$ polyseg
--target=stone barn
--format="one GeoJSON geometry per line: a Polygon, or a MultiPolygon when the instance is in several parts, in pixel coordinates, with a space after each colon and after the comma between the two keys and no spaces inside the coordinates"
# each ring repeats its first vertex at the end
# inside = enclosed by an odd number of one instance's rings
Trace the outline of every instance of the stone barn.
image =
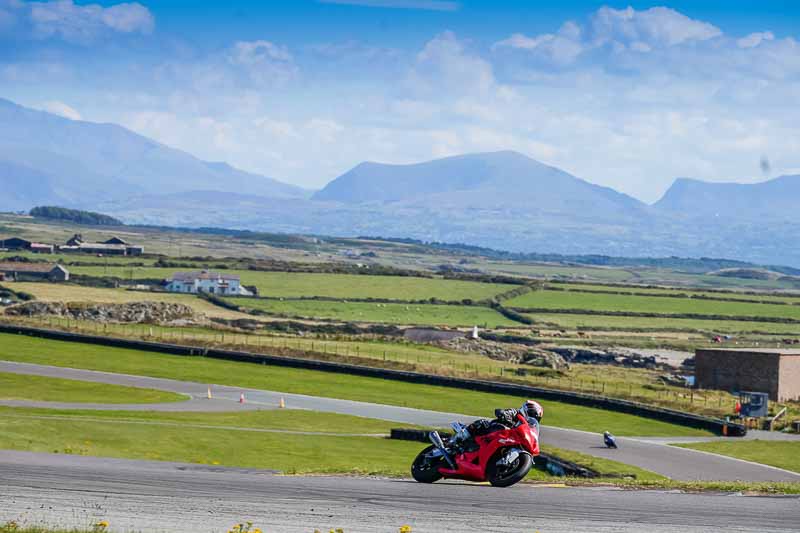
{"type": "Polygon", "coordinates": [[[712,389],[732,391],[748,391],[768,393],[772,401],[800,400],[800,350],[770,349],[737,349],[715,348],[713,349],[697,349],[695,357],[695,387],[703,389],[712,389]]]}

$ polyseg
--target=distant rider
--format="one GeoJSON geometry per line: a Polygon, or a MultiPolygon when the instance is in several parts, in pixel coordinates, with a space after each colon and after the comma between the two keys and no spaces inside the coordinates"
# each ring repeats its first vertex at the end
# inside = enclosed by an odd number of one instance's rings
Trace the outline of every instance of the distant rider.
{"type": "Polygon", "coordinates": [[[609,448],[615,449],[617,448],[617,444],[615,438],[610,432],[606,431],[605,431],[603,435],[605,445],[609,448]]]}

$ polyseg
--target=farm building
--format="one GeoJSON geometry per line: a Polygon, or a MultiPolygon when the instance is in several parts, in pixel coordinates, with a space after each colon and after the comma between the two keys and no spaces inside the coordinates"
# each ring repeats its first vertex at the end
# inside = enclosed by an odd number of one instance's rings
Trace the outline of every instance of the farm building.
{"type": "Polygon", "coordinates": [[[0,240],[0,248],[8,250],[25,250],[30,249],[32,242],[21,238],[15,237],[0,240]]]}
{"type": "Polygon", "coordinates": [[[144,254],[144,248],[140,246],[131,245],[118,237],[114,237],[102,243],[89,243],[84,241],[82,234],[75,234],[63,246],[59,246],[59,251],[69,253],[87,253],[97,255],[118,255],[137,256],[144,254]]]}
{"type": "Polygon", "coordinates": [[[699,388],[735,391],[751,391],[768,393],[772,401],[800,400],[800,350],[766,349],[720,349],[697,349],[695,357],[695,386],[699,388]]]}
{"type": "Polygon", "coordinates": [[[69,281],[69,271],[62,266],[57,264],[35,263],[13,262],[7,263],[0,263],[0,275],[4,281],[8,281],[45,280],[54,282],[65,281],[69,281]]]}
{"type": "Polygon", "coordinates": [[[199,293],[204,293],[221,295],[252,296],[251,292],[240,284],[240,276],[203,270],[195,272],[183,272],[175,273],[170,280],[167,280],[167,290],[171,292],[190,293],[194,294],[199,293]]]}
{"type": "Polygon", "coordinates": [[[0,239],[0,249],[7,250],[29,250],[38,253],[53,253],[54,249],[54,245],[33,242],[17,237],[11,237],[13,238],[0,239]]]}

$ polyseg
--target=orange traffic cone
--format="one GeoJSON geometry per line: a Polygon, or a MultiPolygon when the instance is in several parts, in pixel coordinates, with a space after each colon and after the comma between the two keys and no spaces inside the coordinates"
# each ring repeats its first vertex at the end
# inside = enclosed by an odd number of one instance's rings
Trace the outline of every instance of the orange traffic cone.
{"type": "Polygon", "coordinates": [[[244,404],[245,402],[245,397],[244,393],[241,393],[240,396],[239,402],[240,404],[244,404]]]}

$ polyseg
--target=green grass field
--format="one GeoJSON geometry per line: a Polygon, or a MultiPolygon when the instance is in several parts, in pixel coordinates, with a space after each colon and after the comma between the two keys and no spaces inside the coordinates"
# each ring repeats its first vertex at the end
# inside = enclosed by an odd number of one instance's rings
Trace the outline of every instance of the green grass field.
{"type": "Polygon", "coordinates": [[[478,264],[482,269],[490,272],[544,278],[562,277],[577,278],[586,278],[598,281],[617,282],[632,281],[636,277],[630,272],[622,269],[582,267],[573,266],[551,265],[502,262],[487,262],[478,264]]]}
{"type": "Polygon", "coordinates": [[[585,328],[614,331],[656,330],[673,331],[701,331],[709,333],[726,333],[761,332],[771,334],[780,334],[789,336],[800,335],[800,324],[788,324],[765,322],[759,322],[670,318],[646,317],[634,317],[599,315],[563,314],[534,313],[536,314],[525,314],[539,324],[546,323],[565,329],[572,329],[585,328]]]}
{"type": "MultiPolygon", "coordinates": [[[[125,458],[173,461],[225,466],[269,469],[294,474],[346,473],[353,474],[374,474],[407,477],[410,463],[425,444],[381,438],[393,427],[413,427],[397,423],[335,414],[285,410],[232,413],[163,413],[0,408],[0,448],[30,451],[125,458]]],[[[604,475],[631,475],[643,480],[663,479],[654,473],[617,462],[545,446],[545,451],[594,469],[604,475]]],[[[547,473],[533,469],[529,480],[553,479],[547,473]]]]}
{"type": "Polygon", "coordinates": [[[10,257],[23,257],[38,261],[44,261],[52,263],[58,263],[66,265],[70,264],[93,263],[106,263],[111,266],[117,267],[132,264],[130,263],[141,264],[151,266],[155,263],[155,259],[138,256],[105,256],[101,258],[90,254],[66,254],[62,253],[46,254],[33,253],[29,251],[20,250],[0,253],[0,261],[10,257]]]}
{"type": "Polygon", "coordinates": [[[0,372],[0,399],[11,400],[25,400],[75,402],[84,403],[89,402],[119,404],[135,404],[173,402],[188,399],[183,395],[149,389],[111,385],[64,379],[0,372]]]}
{"type": "MultiPolygon", "coordinates": [[[[437,386],[411,384],[387,380],[288,368],[264,366],[194,357],[185,357],[33,338],[16,335],[0,334],[0,359],[203,382],[355,400],[436,410],[451,411],[457,406],[460,411],[477,417],[490,416],[496,406],[515,406],[521,403],[522,397],[484,393],[437,386]]],[[[600,432],[607,430],[620,435],[668,436],[707,435],[707,432],[630,415],[557,402],[543,401],[547,413],[545,421],[548,425],[600,432]]]]}
{"type": "Polygon", "coordinates": [[[780,296],[762,292],[755,294],[750,294],[740,291],[733,290],[716,292],[693,289],[640,287],[631,285],[627,286],[613,285],[562,283],[549,283],[546,288],[559,288],[583,292],[606,292],[647,294],[682,297],[691,296],[699,296],[718,299],[728,299],[749,301],[753,300],[767,302],[782,302],[800,304],[800,292],[795,296],[780,296]]]}
{"type": "Polygon", "coordinates": [[[247,309],[257,309],[275,315],[292,317],[319,318],[349,321],[395,324],[456,326],[507,327],[521,326],[520,323],[508,319],[489,307],[449,305],[349,302],[322,301],[316,300],[276,300],[241,298],[227,298],[226,300],[247,309]]]}
{"type": "Polygon", "coordinates": [[[263,431],[271,429],[304,432],[333,432],[343,434],[386,433],[398,424],[341,415],[286,410],[238,413],[143,413],[0,409],[0,448],[31,451],[139,459],[159,460],[269,469],[290,473],[350,473],[396,475],[406,475],[411,461],[421,448],[420,444],[375,437],[295,434],[263,431]]]}
{"type": "Polygon", "coordinates": [[[681,444],[677,446],[729,456],[745,460],[768,465],[800,473],[800,440],[792,441],[731,441],[681,444]]]}
{"type": "Polygon", "coordinates": [[[506,302],[507,307],[547,309],[557,310],[580,309],[590,311],[615,311],[670,314],[685,313],[712,315],[768,317],[800,319],[800,305],[777,305],[737,302],[731,302],[684,298],[652,297],[643,296],[539,290],[514,298],[506,302]]]}
{"type": "MultiPolygon", "coordinates": [[[[226,273],[240,275],[243,285],[256,285],[263,296],[283,297],[321,296],[335,298],[369,298],[411,300],[425,300],[433,298],[449,301],[468,299],[478,300],[490,298],[515,287],[509,285],[415,277],[309,273],[265,272],[246,270],[225,270],[226,273]]],[[[99,277],[112,276],[124,279],[165,279],[181,269],[144,267],[111,267],[93,266],[89,267],[74,267],[70,269],[73,273],[99,277]]]]}

